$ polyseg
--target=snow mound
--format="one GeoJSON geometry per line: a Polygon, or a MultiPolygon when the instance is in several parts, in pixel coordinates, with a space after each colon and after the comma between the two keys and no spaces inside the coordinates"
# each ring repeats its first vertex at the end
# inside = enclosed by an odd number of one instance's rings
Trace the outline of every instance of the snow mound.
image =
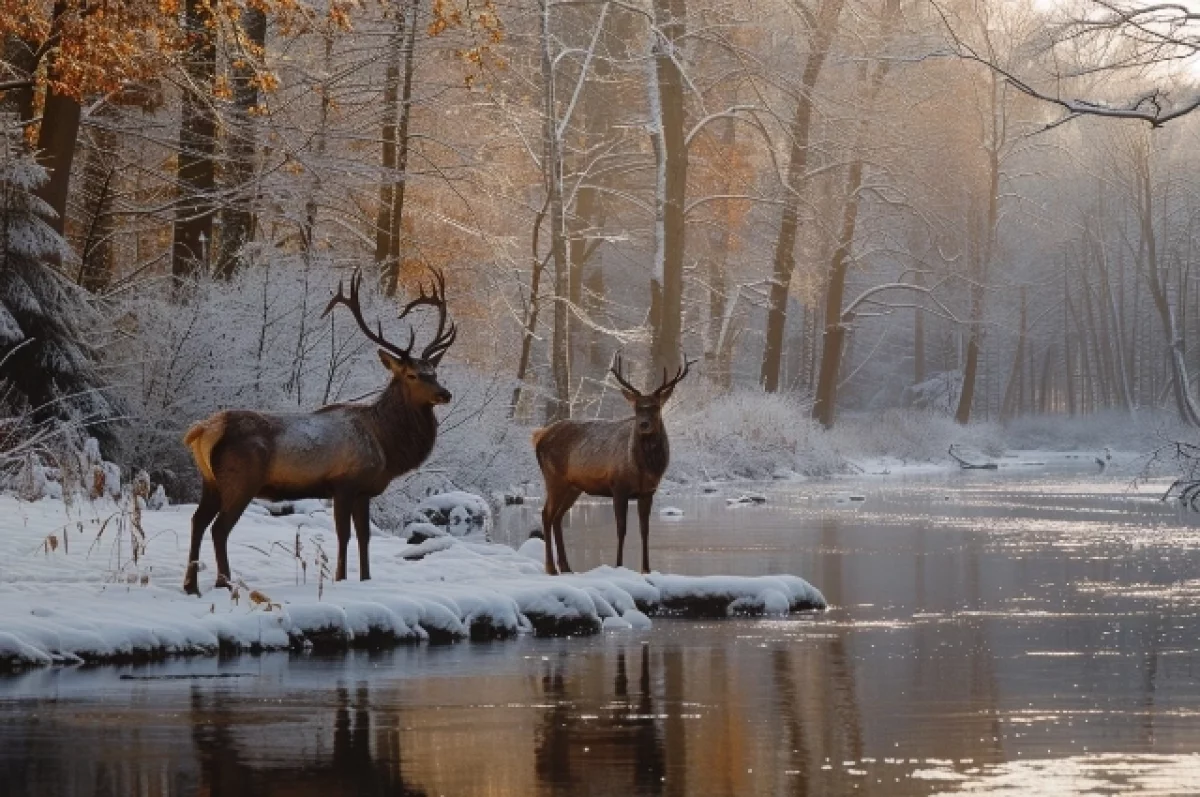
{"type": "Polygon", "coordinates": [[[409,520],[406,524],[406,532],[415,525],[424,528],[431,525],[443,529],[453,537],[484,536],[490,530],[492,521],[490,507],[485,499],[474,494],[462,491],[451,491],[428,496],[420,501],[412,511],[409,520]]]}
{"type": "MultiPolygon", "coordinates": [[[[183,595],[181,588],[193,506],[172,506],[159,511],[128,512],[122,503],[105,500],[68,506],[52,498],[30,503],[0,494],[0,668],[141,660],[174,655],[206,655],[243,650],[374,648],[412,642],[501,639],[521,634],[570,635],[645,630],[653,616],[771,615],[825,607],[819,591],[795,576],[732,577],[641,574],[625,568],[600,567],[588,572],[552,577],[543,574],[543,541],[529,540],[518,550],[445,533],[413,545],[398,537],[374,536],[371,544],[372,580],[333,582],[329,577],[337,553],[331,515],[323,505],[293,504],[291,515],[272,515],[265,507],[245,515],[229,539],[236,589],[216,589],[209,539],[201,553],[200,598],[183,595]]],[[[449,519],[458,508],[486,506],[481,498],[469,503],[458,497],[433,496],[449,519]]],[[[348,568],[352,580],[357,577],[357,547],[351,544],[348,568]]]]}

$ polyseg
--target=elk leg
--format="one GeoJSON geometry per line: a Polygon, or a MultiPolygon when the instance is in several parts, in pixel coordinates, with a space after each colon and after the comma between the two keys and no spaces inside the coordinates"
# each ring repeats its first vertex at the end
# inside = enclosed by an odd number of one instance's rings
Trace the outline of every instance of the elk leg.
{"type": "Polygon", "coordinates": [[[648,541],[650,516],[654,497],[654,493],[640,495],[638,499],[638,511],[642,548],[642,574],[650,574],[648,541]]]}
{"type": "Polygon", "coordinates": [[[183,587],[185,593],[199,596],[198,575],[200,552],[203,536],[208,527],[220,512],[220,496],[215,486],[204,482],[201,499],[193,516],[191,540],[183,587]]]}
{"type": "Polygon", "coordinates": [[[614,495],[613,502],[618,541],[618,548],[616,562],[618,568],[623,566],[623,549],[625,540],[627,525],[628,496],[624,495],[614,495]]]}
{"type": "Polygon", "coordinates": [[[212,535],[218,569],[216,587],[231,588],[231,571],[227,551],[227,540],[234,526],[252,499],[252,496],[245,496],[223,506],[212,527],[212,535]]]}
{"type": "Polygon", "coordinates": [[[563,535],[562,522],[566,514],[580,495],[580,491],[572,489],[572,492],[558,504],[553,524],[553,530],[557,552],[558,568],[561,573],[568,573],[573,572],[568,564],[563,535]]]}
{"type": "Polygon", "coordinates": [[[353,501],[349,496],[335,496],[333,503],[334,522],[338,541],[338,555],[335,576],[335,581],[341,581],[347,579],[347,564],[348,546],[351,534],[351,512],[353,501]]]}
{"type": "Polygon", "coordinates": [[[546,499],[542,512],[542,521],[543,537],[545,545],[545,570],[548,575],[558,575],[558,571],[554,563],[552,527],[553,523],[555,502],[554,494],[548,489],[546,499]]]}
{"type": "Polygon", "coordinates": [[[370,498],[366,496],[360,496],[354,503],[352,507],[352,515],[359,552],[359,563],[360,581],[365,581],[370,579],[369,555],[368,550],[370,539],[370,527],[369,520],[370,498]]]}

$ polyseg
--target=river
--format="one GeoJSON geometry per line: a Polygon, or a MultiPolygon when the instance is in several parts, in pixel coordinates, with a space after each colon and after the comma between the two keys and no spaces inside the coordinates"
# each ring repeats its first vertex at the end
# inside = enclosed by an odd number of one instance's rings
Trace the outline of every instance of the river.
{"type": "MultiPolygon", "coordinates": [[[[723,498],[738,492],[660,497],[659,504],[682,508],[683,518],[652,520],[652,564],[664,572],[749,575],[783,571],[803,576],[823,591],[832,608],[821,615],[697,622],[655,619],[652,630],[587,637],[413,647],[326,657],[284,654],[170,661],[142,666],[38,670],[0,679],[0,796],[12,795],[568,795],[877,795],[1083,793],[1200,794],[1200,522],[1150,491],[1130,492],[1128,474],[1098,475],[1085,458],[1077,468],[1014,467],[993,471],[764,486],[767,504],[730,509],[723,498]]],[[[566,536],[575,568],[611,563],[616,539],[609,506],[596,501],[574,509],[566,536]]],[[[518,543],[536,520],[535,507],[507,509],[497,535],[518,543]]],[[[637,565],[636,530],[626,544],[637,565]]]]}

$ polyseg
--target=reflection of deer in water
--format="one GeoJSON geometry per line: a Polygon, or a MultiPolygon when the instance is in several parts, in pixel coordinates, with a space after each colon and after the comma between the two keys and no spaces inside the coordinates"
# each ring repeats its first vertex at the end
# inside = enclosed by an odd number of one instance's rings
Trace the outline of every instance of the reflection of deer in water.
{"type": "MultiPolygon", "coordinates": [[[[625,649],[618,651],[610,699],[599,699],[608,695],[607,672],[597,672],[597,665],[606,671],[611,660],[606,656],[562,658],[553,662],[542,676],[543,695],[549,704],[538,727],[535,763],[536,773],[546,793],[553,795],[602,794],[655,795],[664,794],[665,752],[659,719],[655,713],[651,674],[651,654],[648,646],[641,646],[641,655],[637,692],[631,695],[625,649]],[[577,702],[584,693],[606,706],[596,719],[581,720],[577,702]],[[603,680],[597,682],[593,675],[601,675],[603,680]]],[[[674,741],[682,746],[682,736],[674,741]]]]}
{"type": "MultiPolygon", "coordinates": [[[[406,783],[401,768],[401,751],[384,732],[395,723],[373,723],[369,688],[360,685],[352,696],[346,687],[336,689],[337,705],[333,720],[333,739],[327,755],[316,758],[298,759],[297,751],[307,746],[309,729],[297,728],[295,739],[287,740],[286,733],[292,722],[273,725],[270,737],[280,746],[274,751],[248,744],[252,739],[240,740],[236,730],[248,719],[256,719],[229,710],[226,700],[214,694],[207,697],[198,685],[191,691],[192,733],[200,769],[197,792],[217,795],[267,797],[359,797],[363,795],[387,795],[391,797],[426,797],[425,792],[406,783]]],[[[320,727],[330,727],[327,719],[320,721],[320,727]]]]}
{"type": "Polygon", "coordinates": [[[623,378],[619,356],[611,372],[621,386],[623,396],[633,406],[634,416],[621,420],[559,421],[533,433],[533,443],[545,483],[546,500],[542,511],[546,573],[570,572],[563,540],[562,519],[581,494],[612,497],[618,537],[617,568],[622,566],[629,499],[637,499],[642,548],[642,573],[650,572],[648,548],[649,520],[655,493],[669,462],[669,442],[661,414],[675,387],[688,373],[691,363],[685,358],[675,377],[670,380],[665,368],[661,385],[648,395],[642,393],[623,378]],[[551,552],[557,547],[557,569],[551,552]]]}
{"type": "Polygon", "coordinates": [[[327,305],[324,315],[341,303],[350,310],[364,335],[379,346],[378,355],[392,379],[375,403],[365,405],[333,404],[308,414],[272,414],[241,410],[226,410],[192,426],[183,440],[190,447],[203,479],[202,497],[192,519],[192,537],[184,585],[185,592],[199,595],[197,575],[202,538],[210,522],[218,569],[217,587],[229,587],[231,576],[227,553],[227,536],[254,497],[278,500],[302,498],[332,498],[338,545],[336,580],[345,579],[351,519],[357,532],[360,579],[369,579],[370,499],[382,493],[395,478],[419,466],[432,451],[438,429],[433,407],[451,401],[451,394],[437,382],[436,370],[443,355],[456,339],[456,325],[447,321],[444,277],[436,272],[430,296],[422,292],[399,313],[402,319],[417,306],[428,305],[438,311],[438,328],[433,340],[418,357],[412,354],[415,335],[411,330],[407,348],[386,341],[378,324],[375,332],[363,317],[358,296],[363,274],[356,270],[346,297],[340,283],[338,294],[327,305]]]}

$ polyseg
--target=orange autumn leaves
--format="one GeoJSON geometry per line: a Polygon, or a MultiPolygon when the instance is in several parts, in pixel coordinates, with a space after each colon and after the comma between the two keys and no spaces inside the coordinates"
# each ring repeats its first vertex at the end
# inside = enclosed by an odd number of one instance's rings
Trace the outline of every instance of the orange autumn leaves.
{"type": "MultiPolygon", "coordinates": [[[[0,81],[32,79],[39,96],[48,88],[81,101],[86,97],[110,95],[151,80],[172,67],[189,46],[189,36],[179,0],[0,0],[0,34],[13,67],[0,81]],[[12,74],[32,62],[32,74],[12,74]],[[22,58],[13,57],[15,42],[16,49],[24,51],[22,58]]],[[[259,66],[258,88],[267,92],[278,82],[262,65],[263,51],[248,40],[241,27],[242,14],[248,6],[264,12],[282,35],[298,34],[325,24],[349,30],[351,2],[334,2],[321,9],[297,0],[204,0],[197,4],[204,26],[226,47],[229,67],[238,68],[249,62],[259,66]]]]}

